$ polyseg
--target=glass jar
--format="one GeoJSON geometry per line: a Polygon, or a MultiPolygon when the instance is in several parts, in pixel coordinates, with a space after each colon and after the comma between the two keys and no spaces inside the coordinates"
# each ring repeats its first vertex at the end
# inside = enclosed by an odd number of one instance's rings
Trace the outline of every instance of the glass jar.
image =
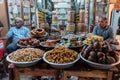
{"type": "Polygon", "coordinates": [[[60,25],[59,23],[60,32],[61,36],[64,36],[66,31],[65,30],[66,28],[65,21],[62,21],[60,25]]]}
{"type": "Polygon", "coordinates": [[[86,22],[85,21],[85,10],[83,9],[81,9],[79,13],[79,21],[82,23],[86,22]]]}
{"type": "Polygon", "coordinates": [[[71,22],[67,24],[66,29],[66,33],[74,33],[75,31],[75,24],[72,22],[71,22]]]}
{"type": "Polygon", "coordinates": [[[58,17],[55,11],[53,11],[52,16],[52,23],[55,24],[58,22],[58,17]]]}
{"type": "Polygon", "coordinates": [[[51,24],[51,30],[50,35],[59,35],[60,33],[59,25],[57,24],[51,24]]]}
{"type": "Polygon", "coordinates": [[[76,32],[77,34],[82,33],[86,33],[87,31],[87,25],[84,23],[78,23],[77,26],[76,32]]]}
{"type": "Polygon", "coordinates": [[[45,31],[49,31],[49,24],[45,21],[43,21],[40,25],[41,28],[45,29],[45,31]]]}

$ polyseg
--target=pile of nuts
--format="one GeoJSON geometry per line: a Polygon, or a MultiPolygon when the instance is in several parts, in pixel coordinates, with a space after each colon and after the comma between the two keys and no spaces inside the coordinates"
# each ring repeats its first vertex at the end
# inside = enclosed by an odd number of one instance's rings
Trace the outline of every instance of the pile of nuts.
{"type": "Polygon", "coordinates": [[[22,48],[24,49],[19,49],[13,52],[9,55],[9,57],[12,61],[19,62],[30,62],[36,60],[40,58],[42,58],[43,54],[43,51],[39,49],[33,48],[22,48]]]}
{"type": "Polygon", "coordinates": [[[62,46],[58,47],[57,47],[47,53],[45,57],[49,62],[58,63],[58,64],[67,63],[71,62],[77,59],[78,55],[75,51],[71,50],[66,47],[62,46]]]}

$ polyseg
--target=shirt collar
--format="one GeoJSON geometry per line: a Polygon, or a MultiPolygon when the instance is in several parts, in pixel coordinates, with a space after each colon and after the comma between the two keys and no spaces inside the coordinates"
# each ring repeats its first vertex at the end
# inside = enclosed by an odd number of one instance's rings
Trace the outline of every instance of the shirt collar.
{"type": "Polygon", "coordinates": [[[109,28],[108,24],[105,29],[103,29],[99,26],[102,30],[105,30],[109,28]]]}

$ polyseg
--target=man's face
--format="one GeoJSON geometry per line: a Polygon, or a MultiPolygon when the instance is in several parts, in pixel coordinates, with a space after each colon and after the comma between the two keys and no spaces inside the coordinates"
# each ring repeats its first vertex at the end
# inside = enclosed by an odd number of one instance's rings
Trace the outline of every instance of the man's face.
{"type": "Polygon", "coordinates": [[[102,18],[100,19],[99,20],[99,24],[101,28],[105,28],[107,24],[107,20],[106,20],[102,18]]]}
{"type": "Polygon", "coordinates": [[[23,22],[20,20],[15,20],[16,27],[19,28],[21,27],[23,22]]]}

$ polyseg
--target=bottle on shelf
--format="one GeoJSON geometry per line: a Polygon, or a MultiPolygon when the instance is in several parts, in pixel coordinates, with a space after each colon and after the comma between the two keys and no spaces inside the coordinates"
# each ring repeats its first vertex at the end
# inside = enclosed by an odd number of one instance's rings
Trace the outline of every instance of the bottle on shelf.
{"type": "Polygon", "coordinates": [[[66,31],[65,32],[66,24],[65,26],[65,21],[62,21],[60,25],[59,24],[60,32],[61,36],[64,36],[66,31]]]}
{"type": "Polygon", "coordinates": [[[58,24],[58,20],[57,11],[58,10],[52,12],[52,21],[51,28],[50,35],[56,35],[54,36],[59,35],[60,31],[59,25],[58,24]]]}
{"type": "Polygon", "coordinates": [[[36,26],[35,22],[32,22],[31,30],[35,29],[36,27],[36,26]]]}
{"type": "Polygon", "coordinates": [[[85,10],[84,6],[82,6],[79,12],[79,19],[80,23],[85,23],[85,10]]]}
{"type": "Polygon", "coordinates": [[[70,22],[70,21],[74,22],[75,16],[75,11],[72,9],[69,10],[67,16],[68,14],[67,19],[67,21],[70,22]]]}
{"type": "Polygon", "coordinates": [[[85,23],[85,9],[84,5],[82,5],[80,10],[79,13],[79,23],[77,25],[76,30],[76,34],[86,34],[87,30],[87,25],[85,23]]]}
{"type": "Polygon", "coordinates": [[[58,17],[56,12],[54,11],[53,10],[52,17],[52,24],[57,24],[58,22],[58,17]]]}
{"type": "Polygon", "coordinates": [[[59,23],[55,23],[53,24],[52,22],[51,27],[50,35],[55,35],[56,36],[60,35],[60,28],[58,24],[59,23]]]}

